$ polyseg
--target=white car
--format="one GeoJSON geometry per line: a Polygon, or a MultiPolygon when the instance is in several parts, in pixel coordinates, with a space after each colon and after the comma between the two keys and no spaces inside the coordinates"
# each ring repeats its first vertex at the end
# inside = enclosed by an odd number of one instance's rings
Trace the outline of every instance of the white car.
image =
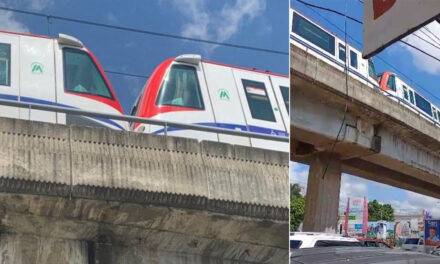
{"type": "Polygon", "coordinates": [[[402,243],[402,248],[403,250],[412,251],[424,252],[425,251],[424,240],[421,238],[406,238],[403,244],[402,243]]]}
{"type": "Polygon", "coordinates": [[[362,246],[361,242],[355,238],[348,237],[344,237],[338,234],[325,233],[311,232],[292,232],[290,235],[290,249],[306,248],[321,247],[346,246],[362,246]]]}

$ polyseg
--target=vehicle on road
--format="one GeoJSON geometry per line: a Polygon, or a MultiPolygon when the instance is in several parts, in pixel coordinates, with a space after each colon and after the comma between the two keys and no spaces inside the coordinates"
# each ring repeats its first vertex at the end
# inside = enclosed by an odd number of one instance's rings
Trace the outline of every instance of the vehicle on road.
{"type": "Polygon", "coordinates": [[[401,247],[403,250],[410,251],[425,252],[424,240],[421,238],[406,238],[404,241],[404,242],[401,247]]]}
{"type": "Polygon", "coordinates": [[[337,234],[326,233],[312,232],[292,232],[290,235],[290,248],[293,250],[301,248],[326,247],[337,247],[339,246],[350,247],[352,246],[359,247],[363,246],[361,242],[355,238],[348,237],[344,237],[337,234]]]}
{"type": "Polygon", "coordinates": [[[345,264],[349,263],[364,264],[369,264],[373,263],[378,264],[406,264],[410,263],[425,264],[436,264],[440,263],[440,257],[433,255],[417,252],[368,247],[327,247],[325,248],[305,248],[291,251],[290,260],[290,264],[345,264]]]}

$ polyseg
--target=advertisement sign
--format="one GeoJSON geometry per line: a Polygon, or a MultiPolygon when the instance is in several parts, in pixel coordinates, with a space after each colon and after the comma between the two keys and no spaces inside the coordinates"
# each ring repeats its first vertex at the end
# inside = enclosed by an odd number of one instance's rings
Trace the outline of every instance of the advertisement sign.
{"type": "Polygon", "coordinates": [[[366,198],[349,198],[347,204],[347,208],[345,213],[346,217],[345,222],[345,233],[349,235],[361,234],[366,232],[366,227],[364,231],[363,225],[364,227],[365,217],[369,218],[367,212],[365,212],[366,208],[366,198]]]}
{"type": "Polygon", "coordinates": [[[440,220],[436,219],[438,220],[425,220],[425,245],[434,246],[439,246],[440,244],[440,220]]]}
{"type": "Polygon", "coordinates": [[[368,228],[367,237],[381,239],[385,240],[385,239],[394,237],[395,222],[377,221],[371,221],[369,222],[368,223],[368,228]]]}

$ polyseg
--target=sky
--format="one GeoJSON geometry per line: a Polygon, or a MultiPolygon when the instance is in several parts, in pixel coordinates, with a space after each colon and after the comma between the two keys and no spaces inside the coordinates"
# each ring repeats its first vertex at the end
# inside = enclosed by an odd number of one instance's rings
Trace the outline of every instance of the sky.
{"type": "MultiPolygon", "coordinates": [[[[438,84],[440,80],[440,63],[403,44],[395,43],[376,55],[373,60],[378,73],[388,70],[395,71],[379,59],[379,57],[391,64],[414,81],[401,76],[405,81],[433,103],[440,107],[440,88],[438,84]],[[418,84],[422,87],[417,87],[414,83],[418,84]]],[[[440,200],[405,190],[370,181],[350,175],[343,174],[341,183],[340,210],[344,208],[348,197],[352,196],[361,197],[365,196],[370,200],[376,199],[381,202],[391,204],[396,212],[409,214],[420,213],[424,208],[430,210],[435,217],[440,217],[440,200]]],[[[295,0],[291,0],[291,6],[298,11],[332,32],[344,39],[344,32],[339,30],[336,26],[344,30],[344,17],[336,14],[316,9],[312,9],[295,0]],[[337,26],[331,25],[326,19],[337,26]]],[[[363,4],[358,0],[303,0],[309,3],[333,9],[343,13],[347,10],[348,15],[363,21],[363,4]]],[[[292,162],[291,167],[291,183],[298,183],[306,189],[309,166],[292,162]]],[[[362,51],[362,25],[347,19],[347,34],[359,42],[359,43],[348,37],[348,43],[362,51]]],[[[409,35],[405,40],[440,59],[440,49],[435,48],[424,42],[413,35],[409,35]]],[[[433,33],[440,37],[440,26],[435,22],[427,26],[433,33]]],[[[423,36],[419,31],[414,33],[423,36]]]]}
{"type": "MultiPolygon", "coordinates": [[[[92,0],[0,0],[0,6],[114,25],[177,35],[187,37],[205,39],[274,50],[288,53],[288,0],[227,0],[223,1],[209,0],[131,0],[127,1],[119,0],[108,1],[92,0]]],[[[269,53],[235,48],[123,31],[51,19],[48,24],[48,19],[31,15],[0,11],[0,29],[46,35],[55,37],[60,33],[70,34],[82,41],[97,57],[105,70],[148,76],[160,62],[168,58],[187,53],[201,54],[203,58],[230,64],[266,70],[288,75],[288,55],[269,53]]],[[[134,102],[146,82],[146,79],[119,75],[107,73],[123,106],[125,113],[129,113],[134,102]]]]}

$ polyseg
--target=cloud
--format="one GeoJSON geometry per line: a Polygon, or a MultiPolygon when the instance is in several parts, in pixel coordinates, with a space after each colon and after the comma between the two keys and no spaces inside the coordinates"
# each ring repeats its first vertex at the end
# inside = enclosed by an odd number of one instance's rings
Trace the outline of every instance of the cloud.
{"type": "Polygon", "coordinates": [[[307,189],[307,184],[309,167],[310,166],[299,163],[294,162],[290,162],[290,183],[295,183],[299,184],[302,189],[305,195],[305,193],[307,189]]]}
{"type": "Polygon", "coordinates": [[[440,200],[438,199],[427,196],[409,191],[405,191],[406,195],[406,200],[394,200],[390,202],[394,209],[396,213],[401,214],[421,214],[424,208],[432,214],[434,218],[440,218],[440,200]]]}
{"type": "Polygon", "coordinates": [[[13,12],[5,11],[0,11],[0,29],[17,32],[29,32],[29,29],[25,25],[18,21],[16,19],[12,13],[13,12]]]}
{"type": "Polygon", "coordinates": [[[368,181],[357,177],[346,174],[343,174],[341,180],[340,196],[339,203],[339,211],[341,212],[345,210],[347,202],[347,200],[350,196],[351,198],[358,197],[367,197],[368,195],[368,181]]]}
{"type": "Polygon", "coordinates": [[[26,4],[26,2],[30,2],[30,8],[35,11],[41,11],[54,4],[54,0],[27,0],[29,1],[24,1],[26,4]]]}
{"type": "MultiPolygon", "coordinates": [[[[426,29],[422,28],[412,34],[402,39],[411,44],[432,55],[437,58],[440,58],[440,43],[438,44],[434,42],[440,42],[436,37],[440,37],[440,25],[435,21],[425,26],[425,27],[435,35],[434,37],[430,32],[429,33],[426,29]],[[431,45],[417,37],[418,36],[438,46],[439,48],[437,48],[431,45]],[[429,34],[430,38],[427,36],[429,34]]],[[[440,63],[432,58],[406,45],[407,44],[399,43],[403,47],[411,54],[413,63],[419,70],[424,71],[431,74],[440,74],[440,63]]]]}
{"type": "MultiPolygon", "coordinates": [[[[0,6],[15,7],[26,7],[27,10],[36,11],[41,11],[46,9],[54,4],[54,0],[0,0],[0,6]]],[[[0,11],[0,29],[17,32],[30,32],[29,28],[17,19],[14,13],[10,11],[0,11]]]]}
{"type": "MultiPolygon", "coordinates": [[[[230,39],[233,35],[237,33],[243,24],[252,22],[257,17],[266,9],[266,3],[262,0],[236,0],[233,4],[227,3],[219,10],[211,8],[207,9],[206,0],[173,0],[172,3],[173,7],[179,11],[187,20],[181,27],[183,37],[198,38],[210,40],[218,42],[224,42],[230,39]]],[[[205,50],[209,52],[215,49],[218,45],[205,45],[205,50]]]]}

